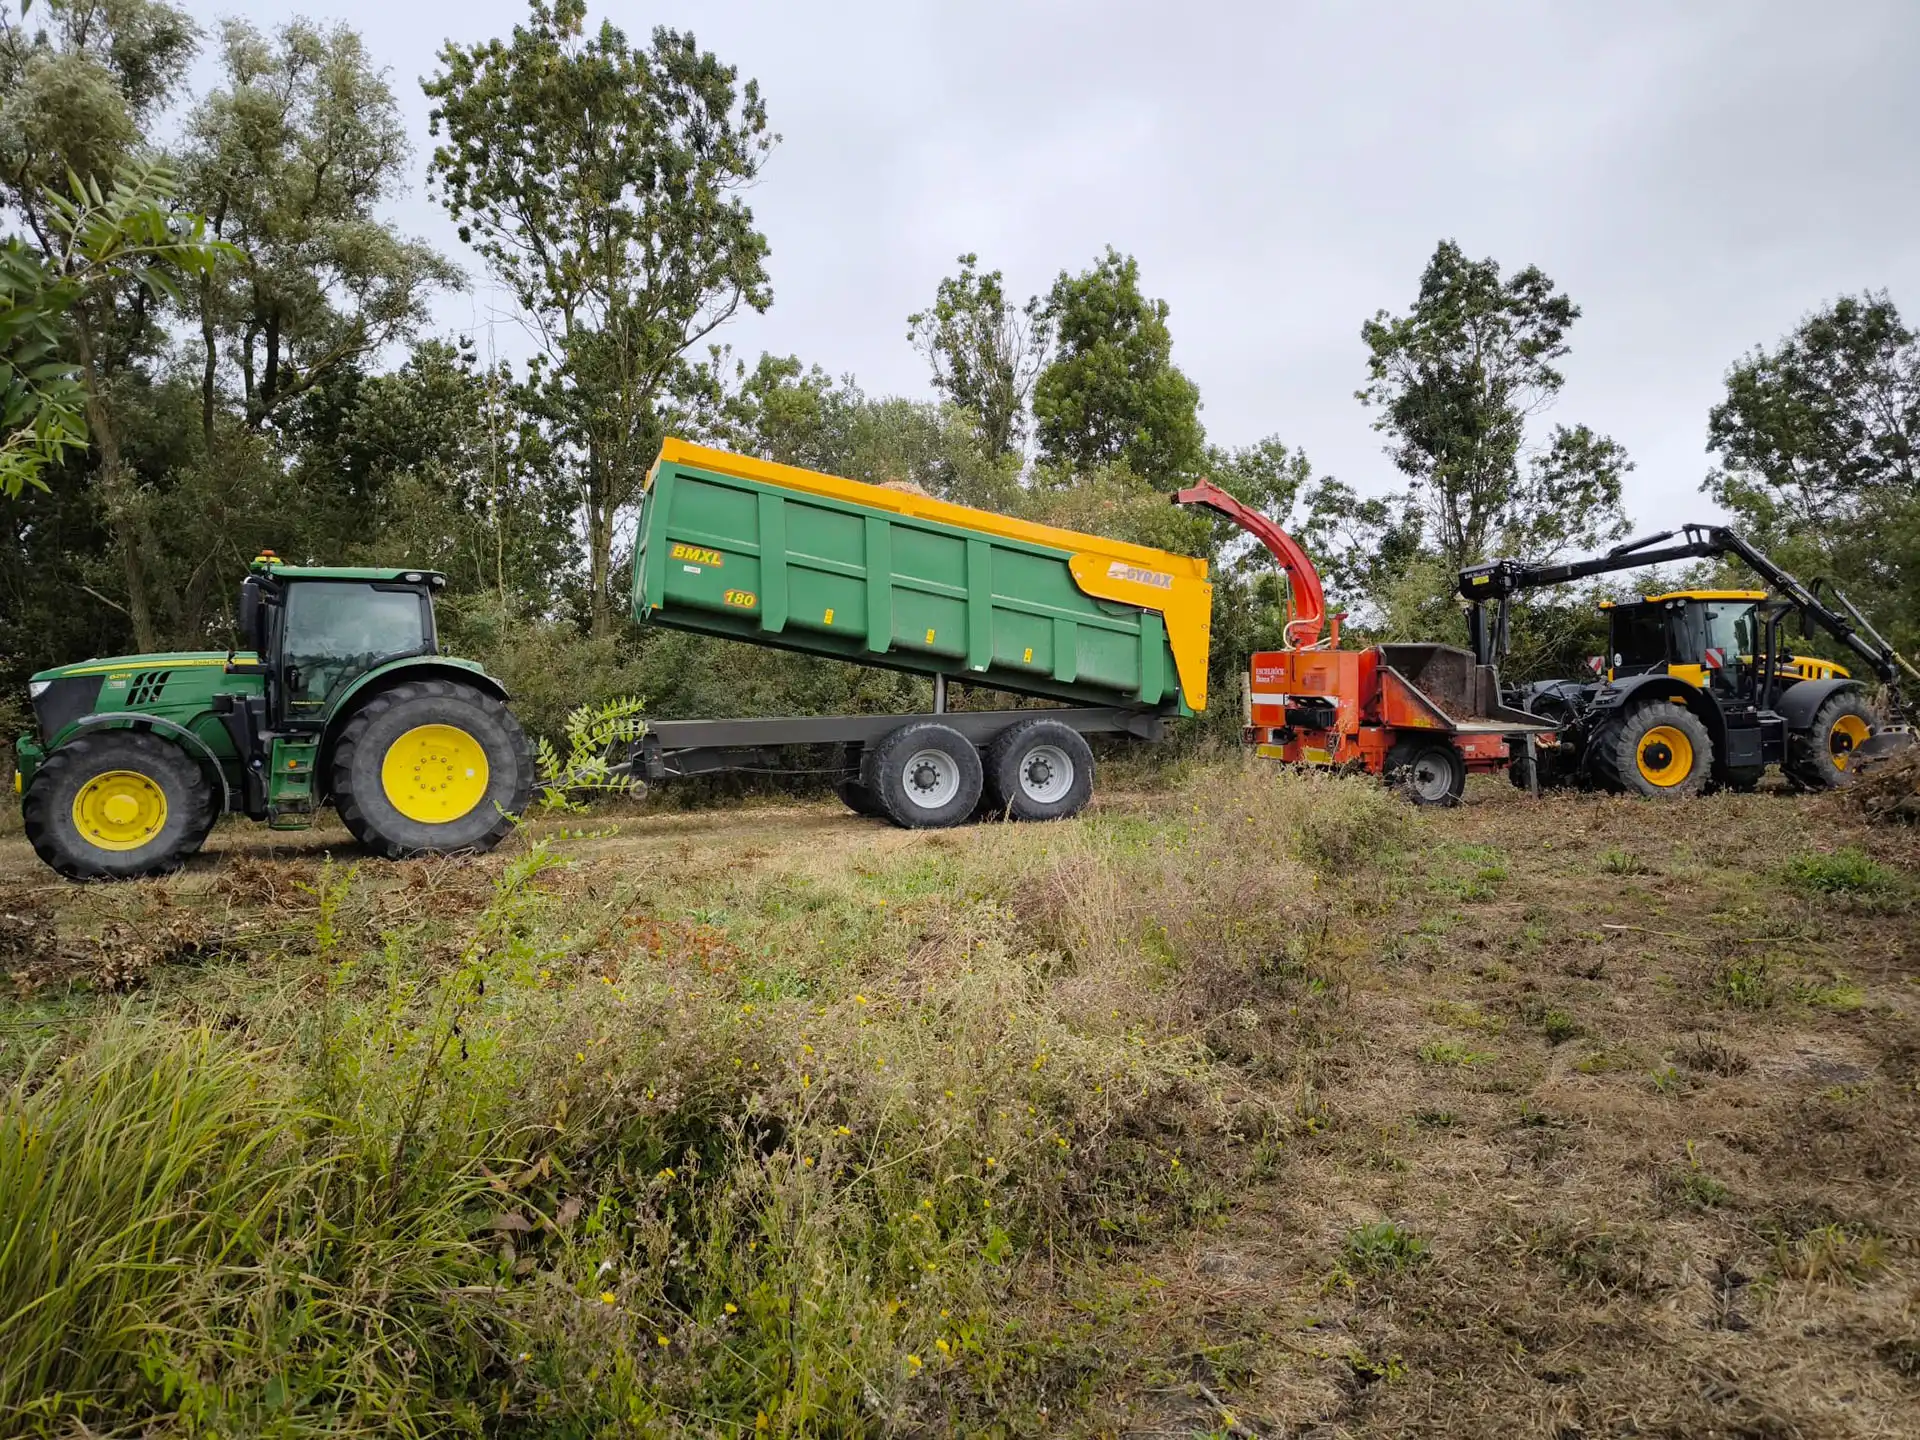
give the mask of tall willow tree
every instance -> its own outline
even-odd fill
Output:
[[[442,50],[442,70],[425,83],[437,138],[431,171],[440,199],[473,245],[530,316],[543,344],[541,373],[551,422],[579,473],[588,542],[592,627],[604,635],[611,627],[610,583],[617,526],[638,493],[661,435],[663,409],[687,368],[686,353],[744,306],[763,311],[772,299],[764,263],[769,249],[740,193],[755,180],[774,142],[757,86],[680,32],[659,28],[643,50],[609,22],[587,37],[584,0],[533,0],[530,19],[507,40]]]

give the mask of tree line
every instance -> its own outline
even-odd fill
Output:
[[[1358,627],[1389,638],[1456,638],[1453,571],[1491,553],[1568,554],[1624,535],[1624,447],[1588,426],[1553,418],[1579,307],[1536,265],[1512,270],[1441,241],[1403,311],[1382,310],[1360,326],[1356,400],[1381,435],[1398,486],[1361,493],[1278,437],[1227,447],[1207,438],[1199,388],[1174,362],[1170,309],[1116,247],[1023,299],[971,252],[906,321],[905,338],[928,362],[928,397],[876,396],[798,356],[736,357],[722,340],[729,319],[773,305],[768,242],[747,200],[779,142],[758,85],[680,31],[661,26],[640,42],[572,0],[535,0],[509,37],[443,47],[426,87],[430,133],[408,135],[388,74],[351,28],[293,20],[269,32],[232,20],[206,34],[166,0],[39,0],[0,20],[0,419],[0,722],[33,668],[82,655],[227,645],[236,578],[257,549],[328,564],[404,560],[448,571],[444,638],[503,674],[536,729],[585,698],[639,692],[657,713],[742,713],[917,703],[919,680],[633,627],[623,607],[633,512],[659,440],[668,434],[1209,557],[1219,568],[1215,664],[1227,695],[1248,650],[1278,643],[1286,596],[1271,567],[1226,525],[1166,505],[1166,492],[1204,473],[1299,534]],[[1792,567],[1837,576],[1902,644],[1920,638],[1920,344],[1885,293],[1826,302],[1783,339],[1735,360],[1707,424],[1707,494]],[[535,346],[518,366],[479,355],[474,338],[431,333],[433,297],[469,283],[475,266],[508,293]],[[1522,617],[1520,667],[1569,667],[1594,644],[1590,596],[1543,596]],[[428,185],[470,254],[449,257],[383,218],[425,141]],[[217,59],[216,83],[192,94],[189,65],[205,50]]]

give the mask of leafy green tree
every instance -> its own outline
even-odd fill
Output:
[[[426,83],[438,146],[430,164],[440,198],[467,240],[512,291],[542,340],[547,411],[579,476],[588,548],[592,622],[597,634],[610,629],[614,542],[621,517],[637,496],[662,433],[662,410],[688,369],[686,354],[743,306],[763,311],[772,298],[764,263],[768,247],[740,193],[754,182],[774,141],[757,86],[680,32],[657,28],[648,47],[636,48],[609,22],[586,38],[584,0],[533,0],[529,23],[515,27],[511,40],[442,50],[442,70]]]
[[[1085,471],[1122,462],[1163,489],[1176,477],[1195,473],[1202,458],[1204,434],[1199,417],[1199,388],[1172,363],[1167,303],[1141,294],[1137,261],[1110,248],[1094,267],[1078,275],[1060,273],[1037,316],[1056,336],[1057,355],[1040,373],[1034,387],[1033,406],[1042,457],[1058,466]]]
[[[1792,568],[1832,576],[1904,646],[1920,642],[1920,336],[1906,326],[1891,299],[1883,292],[1840,298],[1810,315],[1773,349],[1757,348],[1729,369],[1726,397],[1709,412],[1708,444],[1720,462],[1702,486],[1747,532]]]
[[[0,197],[25,239],[58,282],[70,279],[76,262],[72,234],[63,230],[60,204],[82,194],[133,209],[156,198],[163,172],[144,169],[147,126],[180,86],[194,51],[197,32],[182,11],[155,0],[50,0],[43,10],[0,16]],[[165,293],[109,267],[96,269],[66,310],[92,451],[90,485],[114,541],[122,600],[108,602],[123,610],[138,643],[149,646],[158,638],[146,561],[153,549],[148,499],[123,461],[121,439],[113,422],[116,400],[135,365],[156,356],[168,339],[158,315]]]
[[[1544,447],[1527,451],[1528,422],[1553,403],[1565,381],[1556,364],[1568,354],[1567,334],[1581,311],[1534,265],[1503,279],[1497,261],[1470,261],[1455,241],[1442,241],[1426,267],[1413,308],[1398,318],[1383,310],[1361,328],[1369,353],[1369,382],[1356,397],[1381,411],[1374,427],[1392,438],[1387,453],[1410,480],[1438,553],[1449,569],[1485,557],[1491,548],[1536,557],[1618,536],[1625,528],[1619,489],[1629,463],[1620,445],[1583,427],[1556,427]]]
[[[1859,506],[1879,498],[1920,495],[1920,336],[1906,326],[1886,292],[1843,297],[1808,317],[1772,351],[1759,347],[1736,363],[1726,376],[1727,394],[1708,416],[1709,447],[1721,464],[1701,487],[1722,505],[1769,533],[1780,527],[1829,527],[1853,518]]]
[[[355,31],[297,20],[284,25],[271,40],[243,21],[230,20],[222,28],[223,85],[202,97],[188,118],[184,146],[185,197],[207,215],[213,235],[235,242],[244,255],[243,263],[203,277],[199,292],[202,427],[211,446],[222,355],[238,374],[244,423],[258,430],[328,373],[411,335],[424,320],[432,291],[462,283],[460,272],[428,246],[400,237],[376,210],[403,189],[410,149],[393,93]]]
[[[1028,400],[1047,357],[1051,332],[1038,296],[1017,307],[1006,295],[1001,271],[979,272],[976,253],[959,256],[960,273],[941,279],[931,308],[908,316],[908,340],[930,361],[935,389],[976,417],[982,449],[989,458],[1012,454],[1024,445]]]

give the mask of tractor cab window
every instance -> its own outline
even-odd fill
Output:
[[[1705,623],[1705,646],[1721,651],[1727,667],[1737,666],[1743,657],[1752,658],[1756,652],[1754,637],[1754,603],[1748,602],[1707,602],[1702,606]]]
[[[289,713],[319,715],[344,686],[382,661],[430,651],[432,642],[427,598],[416,590],[386,588],[363,582],[297,581],[289,587],[285,604],[283,649]]]
[[[1669,663],[1669,632],[1666,613],[1661,606],[1649,604],[1620,605],[1612,611],[1612,667],[1616,673],[1632,675],[1663,668]]]

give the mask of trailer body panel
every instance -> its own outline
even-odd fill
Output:
[[[847,660],[928,674],[1084,705],[1119,706],[1172,715],[1204,709],[1211,601],[1205,561],[1023,521],[926,497],[668,440],[650,476],[642,507],[633,578],[633,611],[639,620]]]

